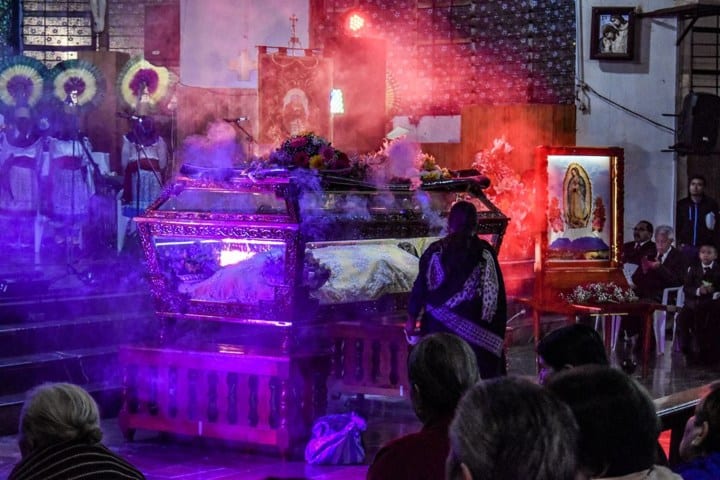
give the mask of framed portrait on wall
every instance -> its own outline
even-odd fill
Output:
[[[591,24],[590,58],[606,60],[634,60],[635,28],[636,18],[634,8],[620,7],[592,7]]]
[[[580,264],[617,264],[622,237],[622,174],[623,150],[618,147],[603,148],[591,147],[538,147],[536,154],[539,192],[538,205],[545,205],[545,220],[541,230],[541,245],[544,261],[567,265]]]

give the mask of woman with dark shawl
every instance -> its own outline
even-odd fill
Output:
[[[474,205],[465,201],[459,201],[451,208],[448,220],[448,235],[430,245],[420,259],[419,272],[413,287],[409,303],[409,316],[406,327],[409,335],[415,331],[418,317],[420,321],[420,334],[425,335],[436,332],[448,332],[458,335],[469,343],[476,354],[480,375],[484,380],[506,374],[504,341],[507,318],[507,309],[504,283],[495,252],[490,244],[477,236],[477,211]]]

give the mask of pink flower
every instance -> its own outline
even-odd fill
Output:
[[[306,145],[308,141],[307,137],[302,136],[300,137],[296,137],[291,139],[290,142],[290,147],[293,148],[300,148]]]
[[[335,156],[335,151],[333,147],[329,146],[323,146],[320,150],[320,155],[322,155],[325,160],[328,161],[332,160]]]

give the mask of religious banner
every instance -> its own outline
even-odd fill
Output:
[[[266,47],[259,47],[259,106],[260,128],[259,142],[267,144],[276,144],[293,135],[297,135],[305,131],[311,131],[324,138],[331,138],[330,125],[330,94],[332,86],[332,61],[315,55],[301,56],[291,56],[283,49],[277,53],[266,53]]]

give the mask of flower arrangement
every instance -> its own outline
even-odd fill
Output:
[[[346,154],[336,149],[325,139],[311,132],[304,132],[286,139],[270,156],[270,162],[279,166],[288,167],[309,168],[319,170],[345,170],[351,168],[351,162]]]
[[[560,297],[568,303],[580,304],[607,303],[636,302],[638,298],[634,291],[629,288],[623,288],[613,282],[597,282],[575,287],[569,294],[560,293]]]
[[[417,163],[419,164],[420,176],[422,182],[429,182],[449,179],[453,177],[451,173],[447,168],[442,168],[438,165],[434,156],[427,153],[421,152],[418,154]]]

